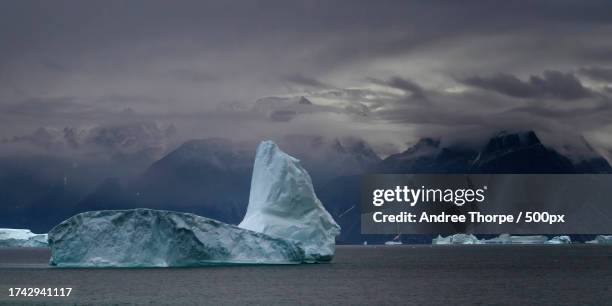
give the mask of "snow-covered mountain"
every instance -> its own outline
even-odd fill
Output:
[[[138,122],[127,124],[101,125],[86,127],[41,127],[29,134],[2,140],[1,144],[6,151],[22,151],[45,154],[78,156],[82,158],[99,159],[110,159],[123,158],[131,156],[146,157],[157,160],[167,149],[169,140],[175,133],[175,127],[171,125],[165,125],[153,122]]]
[[[403,152],[391,155],[381,161],[373,172],[382,173],[516,173],[612,173],[612,169],[606,159],[596,154],[594,150],[588,154],[582,154],[579,159],[574,153],[570,159],[556,150],[543,144],[534,131],[517,133],[500,132],[489,139],[482,148],[473,148],[456,144],[445,146],[439,139],[423,138]],[[341,243],[358,243],[367,238],[360,234],[360,218],[358,206],[360,199],[360,182],[359,175],[340,176],[319,187],[318,192],[321,199],[326,205],[343,230],[338,239]],[[391,236],[367,237],[371,241],[375,239],[391,239]]]
[[[378,170],[384,173],[540,173],[612,173],[612,169],[606,159],[599,155],[593,150],[588,154],[571,154],[565,155],[559,152],[570,153],[571,147],[566,147],[562,150],[545,145],[533,131],[511,133],[502,131],[490,138],[482,148],[472,148],[457,145],[449,146],[442,146],[439,140],[424,138],[403,152],[389,156],[382,161]]]
[[[352,175],[364,173],[374,168],[381,160],[371,147],[362,139],[355,137],[330,138],[321,136],[303,135],[292,134],[284,137],[278,141],[279,145],[288,153],[299,158],[304,166],[309,172],[315,182],[322,183],[339,176]]]
[[[514,133],[501,132],[491,138],[472,163],[471,172],[488,173],[575,173],[576,169],[570,159],[560,154],[556,150],[544,146],[533,130],[528,132]]]
[[[418,141],[415,145],[400,153],[391,155],[384,159],[380,164],[377,170],[383,173],[464,173],[470,169],[470,164],[476,155],[476,152],[472,149],[459,146],[452,146],[448,147],[442,146],[439,139],[423,138]]]

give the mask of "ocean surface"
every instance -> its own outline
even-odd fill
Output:
[[[336,257],[332,263],[278,266],[223,266],[197,268],[147,269],[64,269],[47,267],[50,251],[43,249],[0,249],[0,304],[14,305],[31,304],[114,304],[243,305],[307,304],[348,305],[434,304],[438,305],[477,304],[492,305],[608,305],[612,304],[612,246],[582,245],[536,246],[494,246],[490,245],[458,246],[403,245],[399,246],[338,246]],[[9,287],[72,288],[71,297],[9,297]]]

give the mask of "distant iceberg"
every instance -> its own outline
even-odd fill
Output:
[[[294,242],[243,229],[214,220],[192,214],[148,209],[135,209],[131,210],[116,210],[85,212],[72,217],[58,225],[49,232],[49,244],[52,250],[51,265],[62,267],[179,267],[224,264],[297,264],[304,260],[304,251]]]
[[[455,244],[567,244],[572,242],[569,236],[558,236],[549,240],[545,235],[528,235],[522,236],[518,235],[516,236],[508,234],[501,234],[497,237],[489,239],[484,239],[480,240],[472,234],[456,234],[445,237],[440,235],[432,240],[432,244],[444,245]]]
[[[612,244],[612,235],[597,235],[594,240],[587,241],[586,243],[591,244]]]
[[[439,235],[435,238],[432,240],[432,244],[439,245],[443,245],[466,244],[480,244],[481,242],[474,235],[468,234],[456,234],[445,237],[441,237],[443,236]]]
[[[571,239],[570,237],[566,235],[561,235],[563,236],[556,236],[545,242],[545,244],[571,244]]]
[[[340,227],[325,209],[315,193],[310,176],[298,160],[280,150],[276,144],[271,141],[264,141],[258,146],[254,166],[248,208],[245,216],[239,227],[259,232],[275,237],[279,237],[299,242],[304,249],[307,262],[331,261],[335,252],[335,238],[340,232]]]
[[[116,210],[85,212],[72,217],[58,225],[49,232],[49,243],[52,253],[50,264],[61,267],[173,267],[224,264],[294,264],[306,262],[331,261],[335,252],[335,237],[339,234],[340,228],[315,195],[310,177],[299,161],[283,152],[271,140],[259,144],[255,161],[248,207],[243,221],[237,226],[192,214],[148,209]]]
[[[0,247],[38,247],[43,248],[48,246],[47,241],[47,234],[37,234],[33,233],[28,229],[18,229],[0,228]]]
[[[511,244],[512,242],[511,236],[508,234],[501,234],[497,237],[489,239],[484,239],[480,241],[484,244]]]
[[[489,239],[483,239],[481,242],[484,244],[544,244],[549,241],[547,236],[541,235],[512,235],[505,233],[507,234],[502,234],[497,237]],[[561,243],[562,240],[569,239],[569,237],[565,236],[554,237],[555,240],[549,244],[554,244]]]
[[[383,244],[388,245],[400,245],[404,244],[400,241],[390,240],[391,241],[387,241]]]
[[[510,236],[510,240],[512,244],[543,244],[547,242],[548,241],[548,237],[543,235],[526,235],[524,236]]]

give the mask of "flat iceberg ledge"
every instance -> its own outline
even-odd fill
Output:
[[[24,247],[43,248],[48,247],[47,238],[47,234],[34,234],[31,230],[27,229],[20,229],[0,228],[0,247]]]
[[[304,251],[298,244],[292,241],[243,229],[211,219],[192,214],[148,209],[133,209],[131,210],[112,210],[87,212],[76,215],[61,223],[49,232],[49,243],[52,253],[50,265],[61,267],[187,267],[226,264],[298,264],[304,261]]]

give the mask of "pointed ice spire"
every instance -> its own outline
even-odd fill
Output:
[[[307,261],[311,262],[332,260],[335,250],[335,237],[340,233],[340,227],[325,209],[315,193],[310,176],[300,164],[299,160],[281,151],[273,141],[264,141],[258,146],[254,166],[248,208],[245,216],[239,227],[282,238],[290,239],[300,242],[305,251]]]

